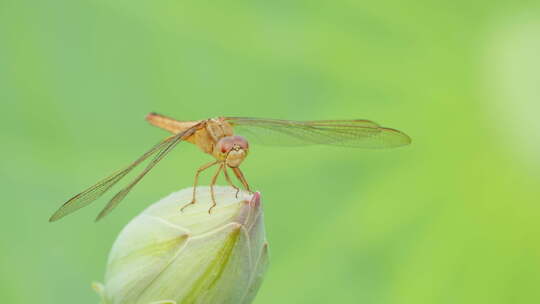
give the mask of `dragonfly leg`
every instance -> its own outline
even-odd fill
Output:
[[[224,166],[223,169],[224,175],[226,180],[236,191],[235,197],[238,198],[238,193],[239,195],[240,188],[236,187],[232,181],[229,175],[227,170],[227,166]]]
[[[197,171],[195,175],[193,188],[193,192],[192,201],[182,206],[180,210],[183,211],[186,207],[190,205],[195,204],[196,200],[196,190],[200,173],[205,170],[218,163],[218,161],[213,161],[213,162],[206,164],[200,167]]]
[[[239,167],[234,167],[232,169],[236,176],[241,182],[247,191],[252,192],[249,187],[249,185],[242,172]]]
[[[212,202],[212,206],[209,208],[208,212],[210,215],[212,210],[217,204],[215,199],[214,186],[215,185],[220,172],[223,168],[225,165],[223,162],[218,168],[216,172],[212,178],[210,185],[210,189]]]

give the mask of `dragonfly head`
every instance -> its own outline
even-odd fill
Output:
[[[225,161],[226,165],[233,168],[239,166],[247,155],[248,154],[249,146],[247,141],[244,137],[240,136],[228,136],[220,139],[218,142],[216,147],[221,159]]]

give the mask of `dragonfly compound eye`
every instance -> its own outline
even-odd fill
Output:
[[[240,136],[231,136],[233,143],[242,149],[247,151],[249,149],[249,145],[247,140],[244,137]]]
[[[222,154],[226,154],[233,149],[234,145],[234,141],[231,135],[223,138],[218,141],[217,146],[219,150]]]

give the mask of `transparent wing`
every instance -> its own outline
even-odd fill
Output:
[[[53,222],[79,209],[88,205],[101,196],[130,172],[134,168],[145,160],[150,156],[157,153],[153,160],[147,166],[144,171],[135,178],[135,180],[113,197],[107,206],[102,211],[96,220],[100,219],[111,211],[144,176],[149,171],[184,138],[190,135],[194,132],[194,127],[176,135],[170,137],[157,144],[131,164],[125,168],[113,174],[87,189],[71,198],[65,203],[50,217],[49,221]]]
[[[374,122],[367,120],[332,120],[310,121],[297,121],[270,119],[251,118],[239,117],[227,117],[226,119],[234,128],[236,134],[244,136],[253,142],[269,145],[292,146],[312,145],[316,144],[377,149],[398,147],[410,144],[411,140],[409,136],[397,130],[380,126]]]
[[[109,202],[99,214],[95,220],[98,221],[111,212],[125,197],[140,180],[160,161],[184,138],[189,136],[195,132],[195,128],[191,128],[186,131],[174,136],[170,143],[163,148],[158,153],[154,158],[147,166],[131,183],[116,194]]]

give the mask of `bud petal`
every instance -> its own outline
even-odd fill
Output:
[[[152,205],[135,218],[125,227],[116,240],[110,253],[104,287],[94,283],[94,288],[101,291],[103,304],[136,303],[251,303],[260,285],[268,263],[268,246],[266,242],[262,209],[259,193],[251,194],[241,191],[235,198],[236,190],[230,187],[214,187],[217,206],[208,214],[212,202],[209,187],[197,187],[197,203],[188,207],[181,212],[180,207],[191,201],[192,187],[174,193]]]

